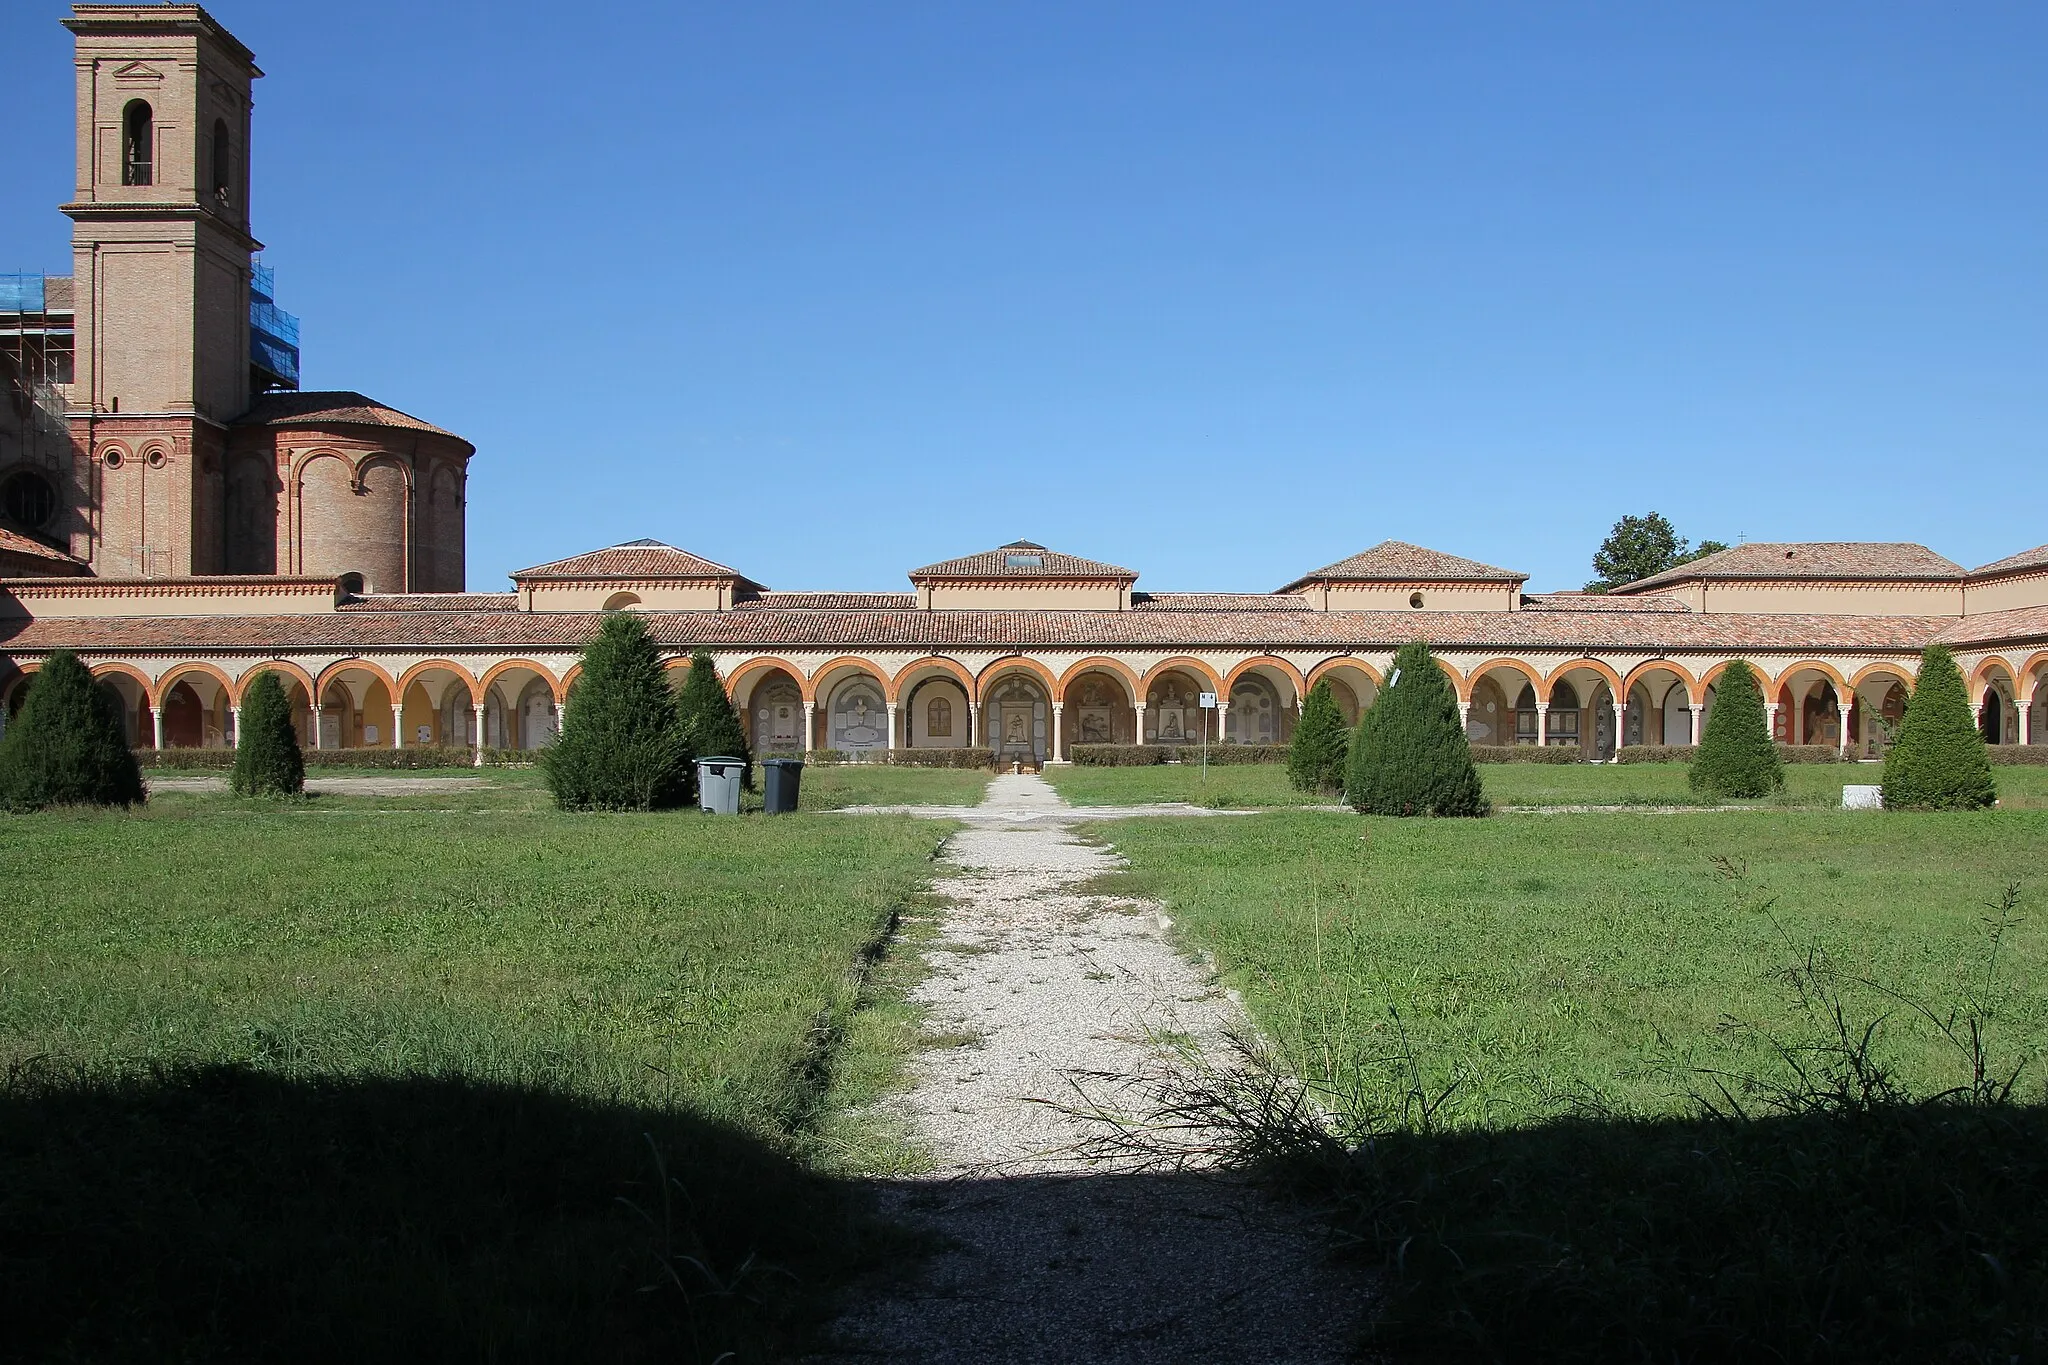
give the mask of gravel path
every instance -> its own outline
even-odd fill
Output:
[[[965,1045],[929,1048],[913,1061],[914,1088],[894,1102],[937,1167],[928,1176],[886,1184],[881,1195],[889,1213],[937,1235],[945,1246],[909,1284],[884,1285],[835,1324],[836,1348],[818,1361],[1332,1361],[1346,1359],[1368,1297],[1357,1276],[1328,1266],[1319,1234],[1295,1211],[1220,1173],[1146,1174],[1087,1163],[1075,1151],[1091,1134],[1085,1122],[1037,1100],[1075,1103],[1074,1073],[1135,1074],[1157,1055],[1148,1038],[1174,1031],[1221,1058],[1225,1030],[1243,1019],[1236,1001],[1168,943],[1160,907],[1086,894],[1083,883],[1121,864],[1114,852],[1077,841],[1066,826],[1081,816],[1039,777],[1006,775],[993,780],[987,800],[946,847],[955,870],[934,888],[952,901],[927,959],[932,973],[914,994],[929,1010],[928,1030]]]

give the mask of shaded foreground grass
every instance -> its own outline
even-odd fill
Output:
[[[1243,822],[1126,821],[1111,834],[1133,865],[1128,888],[1167,900],[1187,941],[1207,949],[1336,1120],[1296,1141],[1291,1168],[1388,1267],[1398,1288],[1386,1340],[1430,1358],[1637,1360],[2036,1360],[2048,1352],[2048,1115],[2040,1102],[2048,1026],[2048,935],[2025,901],[2006,909],[2001,894],[2034,873],[2048,817],[2022,812],[1913,818],[1791,811],[1674,816],[1580,815],[1478,822],[1381,821],[1297,812]]]
[[[1047,775],[1068,802],[1079,805],[1122,805],[1179,800],[1218,808],[1252,808],[1334,804],[1334,799],[1297,792],[1288,783],[1283,765],[1215,765],[1203,777],[1199,765],[1185,763],[1127,768],[1065,767],[1047,769]],[[1687,786],[1687,766],[1680,764],[1481,764],[1479,770],[1485,791],[1496,807],[1580,805],[1693,806],[1722,804],[1693,794]],[[1879,784],[1882,769],[1874,764],[1792,765],[1786,767],[1787,789],[1782,796],[1751,805],[1830,808],[1838,806],[1844,784]],[[2048,809],[2048,767],[2000,767],[1994,770],[2003,809]]]
[[[785,1347],[830,1286],[885,1243],[820,1171],[845,1164],[848,1137],[820,1126],[839,1072],[886,1072],[887,1058],[849,1055],[848,1041],[887,1042],[858,1021],[864,969],[924,875],[941,830],[905,819],[716,820],[691,814],[567,819],[542,810],[449,816],[434,810],[166,795],[138,816],[61,813],[0,821],[0,882],[11,889],[0,944],[0,1274],[19,1289],[0,1353],[21,1358],[384,1358],[601,1359],[763,1357]]]

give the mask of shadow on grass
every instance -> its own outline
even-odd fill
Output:
[[[815,1323],[829,1288],[902,1247],[845,1187],[810,1176],[792,1158],[741,1132],[677,1112],[458,1079],[291,1079],[234,1067],[203,1067],[106,1082],[18,1067],[0,1090],[0,1275],[9,1300],[0,1358],[31,1360],[697,1360],[774,1358]]]
[[[1520,1130],[1390,1134],[1294,1173],[1390,1272],[1390,1314],[1377,1339],[1401,1357],[1495,1360],[1673,1361],[2036,1361],[2048,1356],[2048,1107],[1922,1103],[1864,1113],[1666,1120],[1567,1119]]]

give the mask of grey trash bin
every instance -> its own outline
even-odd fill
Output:
[[[764,773],[764,811],[768,814],[795,813],[799,805],[801,774],[804,764],[801,759],[779,758],[763,760],[761,766]]]
[[[741,789],[747,765],[743,759],[727,756],[711,756],[697,759],[700,808],[708,813],[734,815],[739,814]]]

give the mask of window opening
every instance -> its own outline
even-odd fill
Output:
[[[1006,556],[1006,566],[1012,568],[1043,568],[1043,557],[1037,554],[1017,553],[1012,553]]]
[[[42,529],[54,516],[56,508],[56,494],[51,485],[39,475],[28,471],[20,471],[9,477],[0,491],[0,505],[9,519],[30,529]]]
[[[149,186],[153,184],[153,114],[148,102],[134,99],[124,108],[123,119],[122,185],[130,186]]]
[[[224,120],[216,119],[213,130],[211,165],[212,191],[218,205],[226,206],[230,201],[231,169],[230,134]]]

